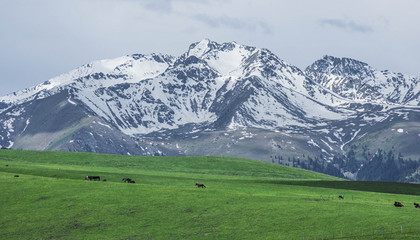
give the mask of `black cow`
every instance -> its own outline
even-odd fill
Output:
[[[130,181],[127,182],[129,183],[135,183],[135,181],[134,180],[130,180]]]
[[[14,177],[19,177],[19,175],[14,175]]]
[[[5,166],[7,167],[10,166],[6,164]]]
[[[416,208],[420,208],[420,205],[418,203],[414,203],[414,207]]]
[[[89,180],[100,181],[100,176],[87,176],[86,175],[85,180]]]
[[[404,206],[401,202],[397,202],[397,200],[394,204],[395,207],[403,207]]]
[[[343,195],[339,195],[338,199],[339,198],[340,199],[344,199],[344,196]]]
[[[203,184],[196,183],[195,185],[199,188],[202,187],[200,188],[205,188],[207,187]]]
[[[133,181],[129,178],[123,178],[122,181],[124,182],[128,182]]]

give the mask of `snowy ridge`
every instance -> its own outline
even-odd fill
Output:
[[[343,97],[353,101],[365,102],[369,101],[381,104],[393,104],[416,105],[420,102],[420,78],[398,73],[394,73],[386,70],[382,71],[377,70],[365,63],[349,58],[338,58],[330,56],[325,56],[305,69],[306,74],[324,87]]]
[[[165,129],[176,129],[188,124],[203,124],[217,128],[250,127],[269,129],[300,128],[309,128],[325,125],[325,121],[340,121],[356,115],[364,108],[348,108],[355,103],[368,103],[373,101],[379,104],[402,104],[417,105],[420,98],[420,89],[419,78],[411,77],[386,71],[377,71],[365,63],[351,59],[325,56],[307,68],[305,72],[281,59],[268,50],[241,45],[234,42],[220,44],[206,39],[191,45],[186,53],[177,58],[160,54],[141,55],[137,54],[92,62],[33,87],[0,98],[0,112],[5,111],[10,107],[36,99],[41,99],[66,90],[70,95],[66,102],[75,106],[82,104],[98,116],[124,133],[132,136],[151,133]],[[364,115],[365,121],[381,121],[385,116],[372,118]]]
[[[111,60],[97,61],[58,77],[63,82],[70,83],[74,99],[78,99],[99,116],[116,126],[124,133],[130,135],[146,134],[163,129],[176,129],[185,124],[198,123],[210,124],[218,119],[227,111],[232,111],[227,106],[237,109],[224,121],[226,125],[248,126],[273,129],[290,126],[307,127],[325,118],[338,119],[345,117],[342,111],[331,110],[328,106],[336,105],[340,100],[333,94],[322,90],[319,85],[311,86],[309,81],[299,69],[283,61],[266,49],[260,49],[240,45],[234,42],[220,44],[206,39],[200,42],[192,44],[187,52],[180,57],[171,61],[154,61],[156,56],[142,56],[138,57],[128,56]],[[317,103],[314,98],[324,96],[325,105]],[[241,97],[239,105],[230,106],[230,102],[236,102]],[[244,91],[250,93],[246,96],[242,96]]]
[[[70,85],[80,89],[90,88],[92,90],[102,87],[107,87],[122,83],[129,83],[138,82],[145,79],[157,76],[165,70],[173,61],[173,57],[165,55],[157,54],[146,55],[134,54],[135,55],[121,57],[114,59],[99,60],[82,66],[69,72],[53,78],[39,85],[15,92],[6,96],[0,97],[0,102],[8,104],[16,104],[28,101],[36,98],[38,99],[55,94]]]

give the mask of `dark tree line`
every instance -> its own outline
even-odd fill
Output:
[[[387,152],[381,149],[380,148],[369,161],[365,162],[358,172],[358,179],[361,180],[391,181],[399,181],[401,182],[406,181],[406,176],[408,176],[415,172],[420,166],[420,161],[415,161],[411,159],[404,159],[401,153],[396,154],[392,149]]]
[[[272,163],[277,163],[283,165],[295,167],[299,168],[313,171],[323,173],[330,175],[339,177],[344,178],[344,176],[341,172],[339,168],[332,162],[328,162],[324,159],[322,155],[314,157],[307,156],[303,155],[298,157],[294,157],[285,159],[281,156],[272,156]]]
[[[328,161],[321,155],[316,157],[312,157],[303,155],[298,157],[287,158],[287,160],[280,156],[272,156],[272,162],[284,165],[291,166],[314,171],[344,178],[343,172],[357,173],[357,180],[391,181],[396,181],[403,182],[408,181],[406,177],[411,175],[420,168],[420,159],[416,160],[412,160],[411,158],[405,159],[401,153],[397,152],[393,149],[386,151],[382,149],[378,149],[376,153],[370,153],[367,147],[362,147],[362,151],[357,154],[355,146],[352,146],[349,150],[346,155],[335,155],[332,161]]]
[[[344,178],[344,176],[341,172],[337,165],[336,167],[333,162],[329,162],[324,159],[323,158],[321,154],[319,157],[315,157],[313,158],[309,156],[308,155],[306,161],[299,161],[299,160],[295,163],[297,167],[317,172],[323,173],[334,176]]]
[[[420,160],[412,160],[411,158],[405,159],[401,153],[395,151],[392,147],[390,150],[386,151],[382,149],[378,149],[376,153],[371,154],[366,146],[362,147],[361,153],[356,157],[356,147],[352,146],[346,155],[334,156],[333,163],[339,166],[344,171],[353,173],[357,173],[357,180],[364,180],[387,181],[398,181],[402,182],[406,181],[406,176],[409,176],[415,172],[420,166]]]

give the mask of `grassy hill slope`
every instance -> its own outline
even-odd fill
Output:
[[[373,239],[418,237],[420,209],[413,209],[413,202],[420,202],[420,186],[411,184],[375,182],[350,182],[313,172],[251,160],[213,157],[146,157],[80,153],[0,150],[0,239],[235,239],[322,239],[345,237],[349,239]],[[83,180],[86,175],[98,175],[107,182]],[[401,201],[406,207],[396,208],[392,205],[394,201]],[[135,184],[124,183],[120,180],[125,177],[135,180]],[[208,188],[198,189],[194,183],[203,183]],[[344,195],[344,200],[339,200],[337,195]]]

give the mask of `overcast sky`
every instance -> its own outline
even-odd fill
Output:
[[[130,0],[0,0],[0,96],[41,83],[53,77],[95,60],[110,58],[136,53],[164,53],[177,56],[186,51],[191,43],[207,38],[220,43],[234,41],[238,43],[268,49],[284,60],[303,69],[310,64],[324,55],[331,55],[339,57],[349,57],[363,61],[380,70],[386,69],[397,72],[420,76],[420,0],[286,0]]]

